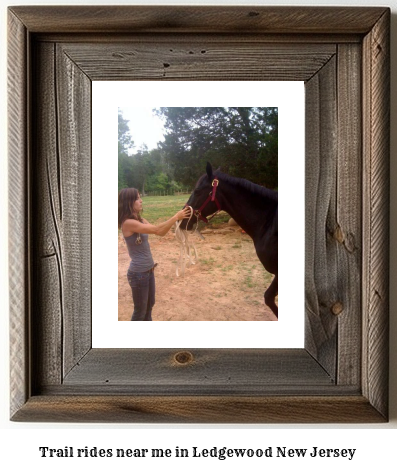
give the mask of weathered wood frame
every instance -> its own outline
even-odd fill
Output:
[[[389,91],[389,8],[257,7],[91,7],[13,7],[9,9],[9,95],[11,374],[11,419],[17,421],[128,422],[217,422],[242,423],[383,422],[388,418],[388,319]],[[179,349],[91,349],[90,174],[91,170],[91,80],[233,80],[305,80],[306,86],[306,346],[303,350],[235,349]]]

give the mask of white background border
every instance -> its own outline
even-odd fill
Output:
[[[183,345],[190,348],[302,348],[304,343],[304,82],[251,82],[248,88],[246,82],[231,81],[167,82],[108,82],[98,81],[92,83],[93,95],[92,222],[93,339],[93,348],[170,348]],[[118,258],[117,253],[117,113],[120,106],[145,106],[149,107],[170,106],[261,106],[278,107],[279,117],[279,322],[213,322],[209,321],[132,323],[117,321]],[[157,295],[153,313],[154,319],[156,310],[161,310],[161,297]],[[180,299],[174,302],[183,302],[183,291]],[[189,270],[184,276],[189,280]]]

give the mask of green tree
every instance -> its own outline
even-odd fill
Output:
[[[233,175],[248,179],[254,182],[274,188],[278,186],[277,170],[278,154],[278,108],[260,108],[234,107],[226,108],[212,107],[190,108],[174,108],[157,108],[157,114],[163,118],[166,131],[165,140],[160,145],[166,161],[173,170],[176,180],[190,186],[194,184],[198,175],[202,174],[207,159],[216,167],[220,166],[222,170]]]
[[[118,116],[118,188],[119,190],[126,187],[133,186],[130,183],[133,164],[130,154],[134,146],[134,143],[131,136],[130,131],[128,124],[128,120],[124,119],[120,110],[119,109]]]
[[[118,148],[119,156],[121,153],[129,155],[132,150],[134,146],[134,142],[133,141],[130,133],[130,129],[128,125],[129,121],[124,118],[120,109],[118,112]]]

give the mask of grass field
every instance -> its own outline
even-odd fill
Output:
[[[154,224],[167,220],[173,216],[178,211],[183,208],[189,197],[189,195],[168,196],[146,196],[142,197],[143,205],[143,211],[142,216],[151,223]]]
[[[184,194],[186,195],[166,196],[146,196],[142,198],[143,204],[143,212],[142,216],[152,224],[160,223],[169,219],[177,212],[182,209],[189,198],[190,195]],[[226,213],[222,212],[211,220],[211,225],[214,226],[221,224],[228,221],[229,217]]]

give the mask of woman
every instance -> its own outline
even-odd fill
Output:
[[[142,200],[137,189],[133,188],[126,188],[119,191],[118,210],[118,226],[121,230],[127,245],[131,261],[127,274],[128,281],[131,287],[134,305],[134,310],[131,321],[152,321],[151,315],[153,306],[155,303],[155,285],[154,270],[155,266],[150,249],[148,238],[148,234],[155,234],[163,237],[170,229],[176,221],[186,218],[190,215],[190,210],[187,208],[177,212],[171,219],[157,225],[153,225],[141,217],[142,205]]]

